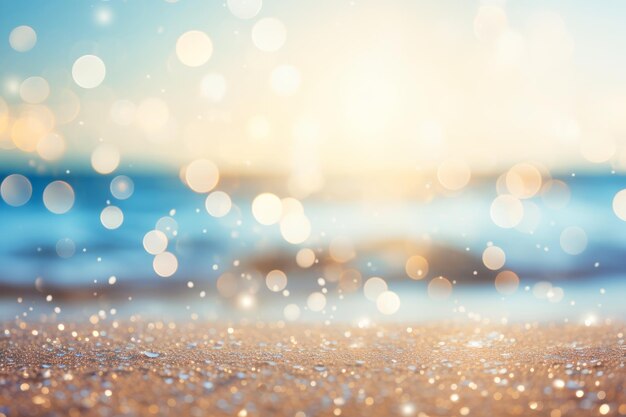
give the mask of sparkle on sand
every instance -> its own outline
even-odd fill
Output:
[[[575,325],[528,325],[482,326],[467,324],[443,324],[412,327],[396,325],[363,329],[347,326],[261,324],[229,327],[206,323],[181,324],[137,321],[93,325],[7,324],[0,337],[0,415],[13,416],[49,415],[90,416],[141,415],[222,416],[380,416],[397,415],[434,416],[578,416],[626,414],[626,383],[624,326],[615,324],[586,327]]]

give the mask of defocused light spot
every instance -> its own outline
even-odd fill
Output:
[[[299,267],[304,268],[308,268],[312,266],[315,262],[316,258],[315,252],[311,249],[307,248],[303,248],[298,251],[296,255],[296,262]]]
[[[540,189],[542,184],[542,177],[540,171],[533,165],[526,163],[520,163],[512,167],[506,174],[506,184],[507,188],[512,195],[518,198],[524,199],[533,197]]]
[[[99,6],[94,12],[94,18],[97,24],[102,25],[100,26],[105,26],[111,23],[113,19],[113,15],[112,11],[109,7],[103,6]]]
[[[144,235],[143,242],[143,246],[146,251],[147,252],[152,255],[157,255],[164,252],[166,250],[168,243],[168,239],[166,235],[162,231],[158,230],[152,230]]]
[[[56,252],[59,257],[64,258],[69,258],[73,256],[75,252],[75,244],[72,240],[68,238],[64,238],[59,240],[56,244]]]
[[[266,276],[266,284],[269,289],[274,292],[280,292],[286,287],[287,283],[287,278],[286,274],[282,271],[278,270],[271,270]]]
[[[329,249],[330,254],[333,259],[337,262],[343,263],[347,262],[352,259],[356,256],[356,252],[353,245],[352,241],[348,237],[344,236],[337,236],[330,242]]]
[[[427,260],[423,257],[419,255],[414,255],[409,258],[406,262],[405,267],[406,272],[409,277],[415,280],[420,280],[426,277],[428,273],[429,269],[429,265]]]
[[[110,184],[110,189],[111,193],[116,199],[121,200],[125,200],[131,197],[134,192],[134,183],[131,178],[123,175],[114,177]]]
[[[173,238],[177,236],[178,232],[178,225],[177,221],[173,218],[168,216],[164,216],[159,219],[156,223],[155,228],[156,229],[164,233],[169,238]]]
[[[116,170],[120,162],[120,154],[118,148],[113,145],[104,143],[106,144],[101,144],[92,152],[91,159],[92,166],[95,171],[101,174],[108,174]]]
[[[242,19],[250,19],[256,16],[260,11],[262,7],[262,0],[227,0],[227,6],[230,12],[236,17]]]
[[[587,236],[585,232],[582,228],[575,226],[571,226],[566,228],[561,232],[560,239],[560,245],[564,252],[571,255],[577,255],[581,253],[586,249],[587,243]]]
[[[36,149],[41,158],[48,161],[52,161],[57,160],[62,157],[65,152],[66,148],[65,139],[64,141],[63,137],[56,133],[50,133],[42,138],[37,144]]]
[[[35,151],[40,140],[50,133],[50,128],[46,125],[46,121],[42,118],[43,114],[33,112],[18,118],[14,122],[11,128],[11,138],[15,146],[19,149],[25,152],[31,152]]]
[[[403,416],[412,416],[415,414],[416,408],[415,410],[415,405],[411,403],[405,403],[401,405],[400,409]]]
[[[260,224],[267,225],[271,225],[277,223],[280,219],[282,215],[282,202],[276,195],[269,193],[262,193],[255,197],[252,203],[252,212],[254,217]]]
[[[46,208],[51,212],[57,214],[63,214],[69,211],[73,206],[75,197],[73,188],[67,183],[63,181],[53,181],[45,187],[43,194],[43,201]]]
[[[564,292],[562,288],[558,287],[552,287],[547,291],[546,296],[547,300],[552,303],[557,303],[561,301],[564,297]]]
[[[197,30],[193,30],[183,33],[178,39],[176,45],[176,53],[179,60],[185,65],[191,67],[198,67],[209,61],[213,51],[213,45],[211,40],[208,35],[203,32]]]
[[[124,216],[122,210],[115,206],[106,206],[102,211],[100,217],[101,222],[104,227],[111,230],[119,228],[123,224]]]
[[[114,122],[119,125],[124,126],[128,126],[134,121],[135,115],[137,109],[134,103],[128,100],[117,100],[112,104],[110,112],[111,117]]]
[[[220,102],[224,97],[226,93],[227,89],[227,84],[225,79],[223,75],[218,73],[209,73],[202,78],[200,87],[201,89],[201,94],[208,99],[213,102]]]
[[[237,284],[237,280],[235,276],[231,273],[225,273],[219,277],[216,283],[217,290],[222,297],[229,298],[233,297],[237,292],[238,287]]]
[[[194,191],[198,193],[205,193],[211,191],[217,184],[219,180],[219,172],[214,163],[206,159],[197,159],[192,162],[186,167],[185,174],[185,180],[188,186]]]
[[[504,295],[510,295],[516,292],[519,285],[519,278],[514,272],[506,270],[508,271],[502,271],[498,273],[495,279],[495,284],[496,290],[500,293]]]
[[[356,291],[360,288],[362,280],[361,274],[358,270],[354,269],[346,269],[340,273],[338,288],[344,293],[351,293]]]
[[[308,296],[307,301],[307,305],[310,310],[316,312],[323,310],[326,305],[326,296],[320,292],[313,292]]]
[[[28,103],[35,104],[41,103],[47,99],[50,93],[50,88],[48,82],[44,78],[37,76],[26,78],[21,84],[20,87],[20,96],[22,100]]]
[[[570,200],[571,194],[570,190],[567,184],[559,180],[551,180],[546,182],[542,189],[542,198],[547,207],[557,210],[566,207]]]
[[[366,298],[372,301],[376,302],[379,295],[388,290],[387,282],[383,279],[378,277],[370,277],[365,283],[363,289],[364,294]]]
[[[256,22],[252,29],[252,40],[254,44],[259,50],[267,52],[274,52],[280,49],[284,44],[286,40],[286,29],[283,23],[275,18],[269,17],[267,18],[263,18]]]
[[[83,55],[74,62],[72,69],[72,76],[77,85],[85,89],[89,89],[97,87],[104,81],[106,74],[106,68],[104,62],[98,57],[94,55]]]
[[[524,213],[523,206],[520,200],[512,195],[504,194],[495,198],[490,207],[490,215],[493,222],[498,226],[502,228],[512,228],[518,225],[522,220]]]
[[[301,81],[301,77],[298,69],[290,65],[281,65],[273,69],[270,76],[270,84],[272,89],[277,95],[286,97],[295,94],[299,89]]]
[[[282,209],[282,218],[289,214],[300,215],[304,215],[304,208],[302,204],[297,198],[288,197],[281,199]]]
[[[296,321],[300,316],[300,308],[295,304],[289,304],[283,309],[283,314],[286,320],[291,321]]]
[[[395,314],[399,310],[400,306],[400,299],[398,295],[394,292],[390,291],[384,291],[377,297],[376,301],[376,305],[379,312],[386,315],[390,315]]]
[[[243,293],[244,294],[240,294],[237,298],[237,305],[240,309],[244,310],[248,310],[252,308],[256,305],[256,301],[255,297],[251,294]],[[238,414],[241,415],[241,413]]]
[[[543,299],[547,298],[548,294],[548,292],[552,289],[552,285],[550,282],[544,281],[540,281],[534,285],[532,290],[534,298]]]
[[[441,300],[446,299],[451,295],[452,291],[452,285],[449,280],[444,277],[440,276],[431,280],[428,285],[427,291],[430,298],[437,300]]]
[[[612,206],[614,212],[617,217],[626,222],[626,188],[616,193],[613,199]]]
[[[310,222],[306,216],[302,213],[289,213],[280,220],[280,229],[282,237],[289,243],[294,244],[299,244],[305,241],[309,238],[311,231],[311,227]]]
[[[177,271],[178,267],[178,261],[174,254],[168,252],[164,252],[155,256],[153,263],[153,268],[156,274],[162,277],[170,277]]]
[[[602,163],[607,161],[615,155],[616,149],[615,139],[607,133],[597,133],[592,136],[586,136],[581,139],[580,146],[580,152],[584,158],[593,163]]]
[[[437,172],[437,177],[442,186],[448,190],[455,191],[465,187],[469,182],[471,176],[471,172],[470,168],[464,160],[457,158],[451,158],[442,162],[439,166]]]
[[[29,26],[24,25],[16,27],[12,30],[9,36],[9,44],[15,51],[20,52],[26,52],[33,48],[37,41],[37,35],[34,29]]]
[[[18,207],[27,203],[30,199],[32,195],[32,186],[29,180],[25,176],[18,174],[11,174],[4,179],[0,185],[0,194],[5,202],[7,204],[14,207]]]
[[[497,270],[503,267],[505,263],[506,258],[505,253],[500,247],[494,246],[488,246],[484,251],[482,255],[482,260],[484,264],[488,269],[493,270]]]
[[[232,202],[230,196],[226,193],[222,191],[214,191],[208,195],[205,201],[205,207],[207,211],[211,216],[219,218],[224,216],[228,214],[232,207]]]

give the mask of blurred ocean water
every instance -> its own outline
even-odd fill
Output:
[[[254,270],[263,275],[271,269],[283,269],[289,277],[288,289],[295,295],[304,295],[318,287],[316,279],[324,274],[323,270],[301,270],[292,264],[299,247],[327,248],[329,240],[339,235],[349,237],[354,243],[358,255],[352,265],[360,270],[364,277],[383,276],[390,286],[416,303],[428,304],[424,281],[410,281],[404,272],[405,253],[398,253],[396,242],[405,242],[401,247],[429,248],[428,255],[440,260],[432,263],[428,278],[443,274],[457,284],[455,289],[478,307],[487,295],[497,304],[500,297],[493,288],[493,272],[482,267],[481,256],[489,241],[506,252],[506,267],[520,276],[520,298],[537,282],[544,280],[565,289],[564,306],[574,293],[584,300],[586,294],[603,294],[603,299],[590,302],[590,308],[602,300],[615,315],[626,312],[619,302],[626,294],[626,224],[614,215],[611,205],[613,197],[626,183],[626,179],[618,176],[579,176],[562,178],[570,187],[571,197],[566,207],[556,210],[548,207],[540,196],[527,201],[525,221],[516,230],[496,227],[490,217],[490,204],[497,194],[493,181],[478,182],[455,196],[440,196],[429,202],[383,199],[377,201],[337,200],[312,197],[302,202],[312,225],[311,239],[298,247],[290,245],[282,239],[277,226],[260,226],[252,217],[250,204],[257,191],[251,186],[223,187],[233,198],[233,208],[227,216],[217,219],[209,215],[204,207],[205,196],[191,191],[174,175],[129,175],[134,182],[134,194],[127,200],[115,200],[109,189],[112,176],[72,175],[67,178],[32,176],[33,196],[28,204],[15,208],[0,202],[0,284],[7,295],[43,287],[66,291],[97,288],[101,291],[130,288],[153,297],[170,296],[172,288],[184,288],[188,280],[214,296],[216,279],[237,264],[240,271]],[[152,268],[152,257],[143,248],[142,237],[157,226],[170,236],[168,249],[177,256],[180,268],[172,278],[159,278]],[[57,178],[67,180],[75,190],[77,200],[71,211],[63,215],[52,214],[43,206],[42,193],[46,185]],[[580,255],[570,255],[562,249],[561,235],[564,229],[573,226],[581,228],[587,237],[586,249]],[[120,207],[124,214],[124,223],[118,230],[107,230],[100,222],[100,212],[109,203]],[[344,300],[344,306],[354,300],[352,311],[359,311],[358,298],[354,294]],[[75,250],[71,257],[62,257],[63,248],[73,243]],[[105,285],[110,276],[116,276],[116,286]],[[534,301],[520,304],[520,308],[532,308]]]

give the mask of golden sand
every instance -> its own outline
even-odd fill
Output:
[[[419,416],[569,416],[626,415],[626,361],[625,326],[616,324],[587,327],[576,325],[526,325],[486,326],[475,324],[388,325],[365,328],[341,326],[262,324],[229,327],[212,323],[124,322],[91,325],[6,323],[0,337],[0,416],[92,416],[145,415],[209,416]]]

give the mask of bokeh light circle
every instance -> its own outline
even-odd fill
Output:
[[[565,228],[560,235],[560,245],[564,252],[571,255],[577,255],[581,253],[586,249],[588,240],[587,235],[583,229],[579,227],[575,226],[571,226]]]
[[[152,230],[144,235],[143,242],[143,246],[147,253],[153,255],[157,255],[164,252],[167,248],[168,242],[168,238],[165,233],[159,230]]]
[[[169,277],[175,274],[178,268],[178,261],[175,255],[169,252],[163,252],[157,255],[156,255],[153,261],[153,268],[156,274],[162,277]]]
[[[518,288],[519,284],[519,277],[514,272],[506,270],[498,273],[495,279],[495,287],[498,292],[503,295],[510,295],[516,292]]]
[[[429,265],[427,260],[423,257],[419,255],[414,255],[407,260],[405,264],[405,271],[410,278],[416,280],[420,280],[426,277],[429,271]]]
[[[4,179],[0,185],[0,194],[5,202],[7,204],[14,207],[18,207],[27,203],[30,199],[32,195],[32,186],[29,180],[25,176],[18,174],[11,174]]]
[[[491,270],[497,270],[503,267],[506,260],[506,256],[504,251],[500,247],[494,246],[488,246],[483,252],[482,256],[482,260],[485,266],[486,267]]]
[[[626,221],[626,188],[616,193],[613,199],[612,203],[612,207],[615,214],[620,220]]]
[[[435,300],[445,300],[451,295],[452,291],[452,283],[446,278],[441,276],[433,279],[429,282],[427,290],[429,297]]]
[[[313,292],[308,296],[307,301],[307,305],[309,309],[314,312],[318,312],[324,309],[326,305],[326,297],[323,293],[319,292]]]
[[[72,76],[77,85],[86,89],[91,89],[99,86],[104,81],[106,74],[106,67],[103,61],[98,56],[92,55],[83,55],[74,62],[72,69]]]
[[[287,285],[287,276],[283,271],[279,270],[271,270],[266,276],[266,285],[271,291],[275,292],[279,292],[283,290]]]
[[[20,96],[22,99],[24,101],[31,104],[37,104],[42,102],[46,100],[50,93],[50,88],[48,82],[42,77],[37,76],[33,76],[26,79],[20,84]]]
[[[502,228],[512,228],[517,226],[522,221],[524,213],[523,205],[519,199],[512,195],[508,194],[504,194],[495,198],[490,207],[490,215],[493,222],[498,226]]]
[[[462,189],[469,183],[471,176],[471,171],[469,165],[463,160],[459,158],[450,158],[442,162],[439,166],[437,172],[437,177],[441,185],[445,188],[451,191],[456,191]]]
[[[219,178],[219,172],[217,166],[209,160],[205,159],[197,159],[192,162],[186,167],[185,174],[185,179],[188,186],[194,191],[198,193],[205,193],[210,191],[218,184]]]
[[[46,208],[51,212],[55,214],[63,214],[69,211],[74,205],[75,196],[73,188],[67,183],[63,181],[53,181],[45,187],[43,194],[43,201]]]
[[[372,301],[376,302],[379,295],[388,290],[388,286],[385,280],[379,277],[370,277],[365,283],[363,287],[363,291],[366,298]]]
[[[72,257],[75,253],[76,246],[73,240],[69,238],[63,238],[58,241],[55,246],[56,252],[59,257],[67,259]]]
[[[227,215],[230,211],[232,207],[232,202],[230,196],[226,193],[222,191],[214,191],[208,195],[205,201],[205,206],[206,210],[211,216],[219,218]]]
[[[571,192],[568,185],[564,182],[560,180],[551,180],[546,182],[542,188],[542,198],[544,202],[549,208],[557,210],[564,208],[568,205],[571,197]]]
[[[100,220],[103,226],[109,230],[113,230],[119,228],[122,224],[124,220],[124,215],[122,211],[119,207],[113,206],[106,206],[102,211],[100,215]]]
[[[286,40],[287,31],[285,26],[279,19],[271,17],[263,18],[256,22],[252,29],[252,39],[255,46],[260,50],[266,52],[274,52],[279,50],[284,44]]]
[[[101,174],[108,174],[116,170],[120,162],[120,152],[116,146],[109,144],[101,144],[91,153],[91,163],[94,170]]]
[[[50,161],[54,161],[60,159],[64,155],[66,148],[66,144],[64,138],[60,135],[56,133],[50,133],[43,137],[37,144],[36,150],[40,157],[45,160]]]
[[[271,193],[262,193],[255,197],[252,203],[252,212],[255,219],[262,225],[271,225],[276,223],[281,219],[283,207],[280,198]]]
[[[121,200],[125,200],[129,198],[133,195],[134,191],[134,183],[130,177],[124,175],[120,175],[113,178],[110,184],[110,189],[111,193],[116,199]]]
[[[299,267],[303,268],[307,268],[311,267],[315,263],[316,257],[315,253],[312,249],[308,248],[302,248],[297,252],[296,257],[296,262]]]
[[[262,0],[227,0],[227,6],[230,12],[236,17],[240,19],[250,19],[255,17],[260,11],[262,7]]]
[[[198,67],[209,61],[213,52],[213,45],[211,40],[207,34],[201,31],[195,30],[194,30],[183,33],[178,39],[176,45],[176,54],[179,60],[185,65],[191,67]]]
[[[395,314],[399,310],[400,306],[400,298],[395,292],[391,291],[383,291],[376,299],[376,305],[379,312],[385,315],[390,315]]]
[[[29,26],[23,25],[15,28],[10,32],[9,39],[9,44],[15,51],[20,52],[26,52],[32,49],[36,45],[37,39],[37,35],[34,29]]]
[[[280,231],[282,236],[288,243],[295,244],[301,244],[309,238],[311,231],[311,224],[307,217],[301,213],[287,213],[280,221]]]
[[[531,198],[541,189],[542,183],[542,176],[539,170],[533,165],[526,163],[520,163],[512,167],[506,174],[506,185],[510,194],[520,199]]]

